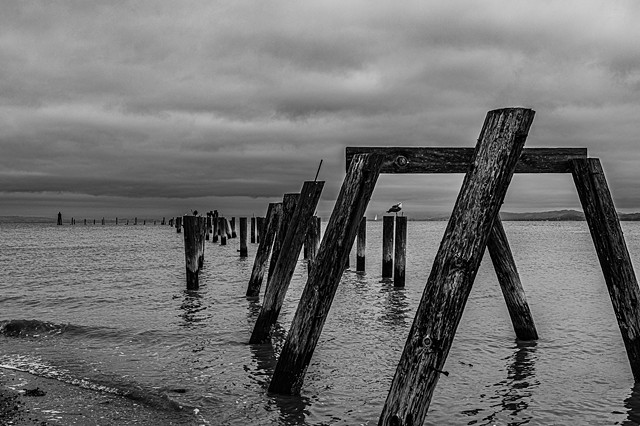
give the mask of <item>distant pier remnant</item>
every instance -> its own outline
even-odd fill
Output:
[[[247,217],[239,217],[240,237],[240,250],[239,248],[240,257],[248,257],[247,238]]]
[[[227,244],[227,237],[226,228],[225,224],[226,220],[224,217],[219,217],[217,218],[218,222],[218,226],[220,241],[220,245],[223,246]]]
[[[256,243],[256,220],[255,216],[252,216],[251,218],[250,225],[251,223],[250,237],[250,241],[252,244]]]
[[[207,241],[210,240],[210,234],[212,231],[212,212],[207,212],[206,221],[206,231],[205,238]]]
[[[395,230],[394,257],[394,274],[393,278],[395,287],[404,287],[405,285],[406,248],[407,228],[407,216],[397,216],[395,219],[396,223]]]
[[[237,238],[236,227],[236,217],[231,217],[230,223],[231,229],[231,238]]]
[[[176,217],[175,220],[176,232],[179,233],[182,231],[182,225],[183,217]]]
[[[62,216],[61,212],[59,212],[57,218],[57,225],[59,226],[63,224],[62,220]]]
[[[206,224],[205,218],[198,216],[186,215],[180,218],[183,223],[184,229],[185,257],[186,265],[186,273],[187,289],[193,290],[199,288],[199,273],[203,265],[204,259]]]
[[[382,278],[391,278],[393,273],[393,256],[394,234],[394,216],[383,216],[383,226],[382,249]]]

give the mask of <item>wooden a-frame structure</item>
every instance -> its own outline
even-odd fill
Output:
[[[379,421],[379,425],[407,426],[423,424],[438,379],[445,362],[485,249],[490,252],[517,336],[521,339],[537,339],[537,334],[498,213],[513,173],[572,173],[573,177],[604,275],[635,380],[640,380],[640,292],[620,225],[600,162],[597,158],[587,158],[587,149],[523,149],[535,112],[529,109],[507,108],[488,112],[476,148],[347,148],[347,166],[348,170],[268,389],[273,393],[298,394],[320,335],[360,223],[380,173],[465,173],[464,180],[428,279]]]

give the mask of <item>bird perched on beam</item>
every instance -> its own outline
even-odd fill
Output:
[[[387,212],[387,213],[391,213],[392,212],[396,214],[397,217],[397,213],[402,209],[402,202],[401,202],[391,206],[391,207]]]

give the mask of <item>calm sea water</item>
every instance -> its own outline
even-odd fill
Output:
[[[376,425],[446,222],[408,222],[407,284],[403,290],[380,278],[381,222],[368,222],[367,273],[345,272],[299,397],[279,397],[266,391],[283,339],[291,321],[307,275],[305,261],[298,262],[272,345],[248,345],[248,340],[261,303],[244,297],[257,245],[250,245],[250,258],[238,258],[238,238],[223,246],[207,241],[200,291],[185,291],[183,236],[167,226],[0,224],[0,364],[90,388],[131,395],[170,413],[174,403],[184,407],[183,412],[167,417],[188,424],[235,425]],[[488,255],[482,263],[445,368],[451,375],[440,377],[426,424],[491,425],[639,424],[640,418],[640,386],[635,387],[609,298],[585,222],[504,222],[540,337],[537,342],[517,342]],[[640,222],[622,224],[634,264],[640,265]]]

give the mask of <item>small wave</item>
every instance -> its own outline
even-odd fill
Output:
[[[9,337],[39,337],[43,335],[53,335],[60,334],[70,327],[70,325],[57,324],[49,322],[37,320],[9,320],[7,321],[0,321],[0,334]]]

